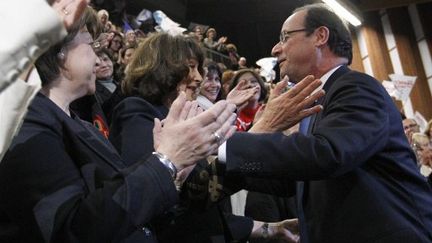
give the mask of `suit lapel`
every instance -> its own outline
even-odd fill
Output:
[[[343,65],[334,72],[329,78],[326,82],[323,88],[325,91],[327,93],[335,82],[337,80],[342,76],[348,72],[351,71],[346,65]],[[311,119],[309,124],[308,133],[306,134],[311,134],[315,127],[316,121],[321,117],[322,113],[322,111],[320,112],[315,114],[311,116]],[[323,96],[314,103],[314,105],[322,104],[325,102],[326,96]]]

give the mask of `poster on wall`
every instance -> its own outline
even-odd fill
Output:
[[[389,76],[393,84],[396,91],[394,97],[399,100],[404,102],[405,101],[409,98],[410,93],[416,81],[417,77],[415,76],[410,76],[398,74],[390,74]]]

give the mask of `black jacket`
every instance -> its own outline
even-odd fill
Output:
[[[39,93],[30,106],[22,127],[0,165],[0,242],[135,242],[156,242],[154,235],[147,224],[167,214],[178,201],[178,195],[169,172],[153,155],[139,161],[133,166],[125,167],[120,157],[112,146],[92,125],[68,116],[50,100]]]
[[[432,242],[432,191],[425,178],[421,176],[416,165],[415,156],[409,145],[403,130],[400,115],[392,100],[380,83],[370,76],[350,70],[343,65],[331,75],[324,87],[326,94],[319,102],[324,106],[323,111],[311,117],[308,135],[297,133],[285,137],[282,133],[266,134],[256,134],[238,133],[227,141],[227,171],[246,175],[251,175],[267,178],[258,186],[260,191],[282,195],[296,193],[302,242],[362,242],[394,243],[399,242]],[[268,181],[279,177],[280,183]]]

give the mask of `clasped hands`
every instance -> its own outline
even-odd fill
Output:
[[[278,222],[270,223],[266,223],[259,221],[254,221],[254,227],[252,232],[250,238],[262,239],[281,240],[285,242],[296,243],[300,242],[299,226],[298,219],[294,218],[295,219],[288,219]]]
[[[235,127],[233,124],[236,118],[235,112],[235,106],[224,101],[219,101],[209,109],[204,111],[199,107],[196,101],[187,101],[185,93],[183,91],[173,103],[167,116],[162,122],[156,118],[153,133],[155,151],[166,155],[174,164],[179,171],[194,164],[199,160],[207,157],[215,152],[221,143],[225,142],[235,131]]]

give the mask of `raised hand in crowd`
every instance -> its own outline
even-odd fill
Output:
[[[93,45],[95,52],[96,52],[102,49],[108,48],[109,44],[113,37],[114,36],[109,33],[105,33],[105,32],[99,35],[94,42],[95,44]]]
[[[324,90],[321,90],[314,92],[321,84],[321,80],[315,79],[313,75],[309,75],[286,92],[283,92],[288,84],[287,85],[287,80],[283,80],[276,85],[271,94],[260,119],[255,123],[249,131],[255,133],[283,131],[293,126],[305,117],[309,116],[322,110],[322,105],[316,105],[306,109],[303,107],[310,107],[314,102],[325,94]]]
[[[237,109],[240,110],[247,104],[248,100],[258,92],[259,92],[259,87],[255,86],[249,86],[248,81],[246,80],[241,80],[235,87],[234,89],[229,92],[225,100],[229,103],[236,105]]]
[[[218,43],[221,44],[222,44],[226,43],[227,39],[227,37],[226,36],[222,36],[224,37],[220,37],[218,40]]]
[[[49,2],[52,7],[58,14],[66,29],[68,29],[78,20],[79,20],[82,14],[86,7],[90,2],[90,0],[50,0]]]

